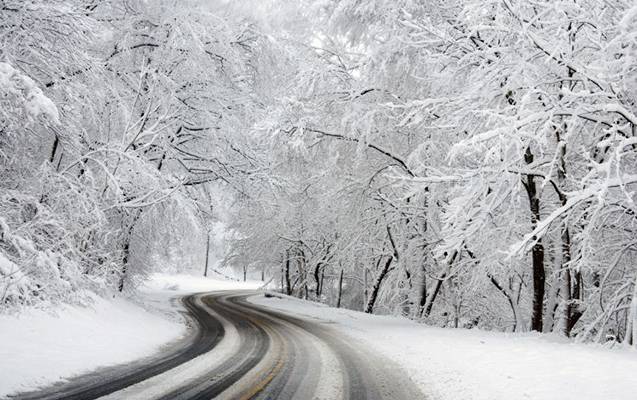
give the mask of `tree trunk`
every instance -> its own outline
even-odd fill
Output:
[[[386,229],[388,236],[389,241],[393,251],[392,255],[388,258],[380,272],[373,286],[364,311],[367,313],[373,313],[373,308],[375,304],[379,291],[384,279],[389,271],[392,263],[394,260],[397,261],[399,260],[399,255],[389,226],[387,226]]]
[[[497,290],[505,296],[509,304],[511,311],[513,315],[514,324],[512,328],[512,332],[516,332],[521,324],[520,323],[520,317],[517,310],[517,306],[514,301],[514,300],[507,290],[501,285],[499,283],[491,274],[487,274],[491,282],[496,288]]]
[[[208,231],[207,234],[207,238],[206,251],[205,264],[204,277],[206,277],[208,276],[209,256],[210,239],[210,235]]]
[[[572,298],[569,323],[568,327],[568,335],[570,336],[572,330],[582,316],[584,311],[583,304],[583,282],[581,272],[576,270],[577,271],[570,271],[572,278]]]
[[[314,271],[314,277],[316,284],[316,294],[317,300],[321,296],[323,289],[323,279],[325,267],[326,267],[330,260],[330,252],[332,245],[330,244],[326,246],[325,252],[320,261],[318,262]]]
[[[130,233],[126,238],[123,248],[122,267],[121,271],[121,275],[119,279],[118,290],[119,292],[123,292],[124,288],[125,280],[127,272],[127,267],[129,259],[130,251]],[[132,231],[132,226],[129,230]]]
[[[298,297],[307,299],[308,295],[307,281],[306,264],[306,260],[304,251],[300,248],[296,248],[295,250],[297,261],[297,267],[299,286]],[[296,287],[296,281],[294,285]]]
[[[568,337],[571,335],[571,331],[582,315],[580,300],[581,290],[580,286],[581,280],[581,274],[577,271],[573,280],[572,270],[569,264],[572,260],[571,247],[571,241],[570,232],[566,219],[563,223],[561,238],[561,251],[562,257],[561,270],[564,271],[564,281],[563,286],[565,303],[563,307],[564,317],[563,334]],[[556,129],[557,149],[559,156],[559,163],[557,173],[559,187],[558,194],[562,206],[566,205],[567,201],[567,197],[563,192],[563,188],[566,177],[566,146],[561,138],[561,129]],[[566,130],[567,126],[565,123],[562,128]]]
[[[565,319],[564,332],[565,336],[569,337],[576,323],[578,322],[582,315],[580,300],[581,300],[580,295],[581,292],[580,287],[581,276],[577,271],[574,277],[572,271],[567,264],[571,262],[571,256],[570,249],[571,245],[569,231],[566,225],[562,234],[563,260],[562,267],[565,273],[565,280],[564,285],[566,301],[565,310]]]
[[[541,238],[533,238],[536,242],[532,249],[532,266],[533,288],[532,309],[531,330],[543,332],[543,306],[545,291],[544,249]],[[528,174],[526,178],[525,186],[529,200],[531,215],[531,230],[535,229],[540,219],[540,204],[534,175]],[[527,147],[524,158],[527,164],[532,164],[534,157],[529,147]]]
[[[368,298],[368,270],[367,266],[362,267],[364,268],[364,300],[365,302]]]
[[[422,270],[423,276],[422,274],[421,286],[419,296],[420,317],[422,317],[424,312],[424,308],[426,304],[427,300],[427,281],[426,272],[423,266]]]
[[[402,289],[403,292],[401,301],[402,303],[402,315],[408,317],[412,316],[412,310],[413,302],[410,296],[412,292],[413,288],[412,279],[412,274],[408,269],[403,266],[405,274],[405,282]]]
[[[321,293],[321,285],[320,272],[321,262],[319,262],[315,268],[313,274],[316,284],[315,292],[317,300],[320,297]]]
[[[285,290],[284,276],[285,274],[283,265],[282,263],[281,270],[280,279],[280,283],[281,293],[285,293],[286,288]]]
[[[635,278],[632,297],[629,310],[629,314],[627,319],[626,330],[626,336],[628,344],[637,348],[637,278]]]
[[[57,134],[54,136],[54,140],[52,145],[52,149],[49,160],[51,164],[54,162],[58,147],[59,143],[59,138]]]
[[[130,256],[130,245],[132,238],[134,228],[137,221],[141,215],[142,211],[140,210],[136,210],[130,223],[127,228],[124,240],[122,262],[121,276],[120,277],[118,287],[118,291],[121,292],[124,290],[125,281],[128,270],[128,264]]]
[[[386,261],[375,281],[373,286],[364,311],[366,313],[373,313],[373,309],[378,295],[379,291],[384,279],[389,271],[391,265],[394,258],[390,256]]]
[[[423,317],[427,318],[430,314],[432,310],[433,305],[440,291],[443,282],[451,272],[451,268],[460,251],[455,250],[452,256],[447,265],[447,269],[439,279],[436,279],[435,285],[433,289],[430,293],[425,303]]]
[[[290,279],[290,257],[289,250],[287,250],[286,253],[286,258],[285,263],[284,274],[286,286],[286,294],[291,296],[292,292],[292,291]]]
[[[430,294],[428,300],[427,298],[426,304],[424,308],[423,317],[428,317],[431,313],[434,302],[439,292],[443,282],[446,276],[446,274],[439,279],[437,279],[434,287]]]
[[[343,274],[343,269],[341,269],[339,277],[338,292],[337,302],[336,307],[339,308],[340,308],[341,304],[342,294]]]

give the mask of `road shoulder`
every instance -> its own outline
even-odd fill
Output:
[[[431,327],[398,317],[373,315],[354,311],[334,308],[277,294],[276,297],[252,296],[248,301],[329,327],[352,338],[355,343],[362,345],[399,365],[424,393],[434,400],[505,400],[527,398],[537,400],[553,400],[558,392],[561,400],[602,399],[633,400],[637,389],[634,372],[637,368],[637,351],[624,348],[609,349],[600,345],[575,343],[553,336],[528,333],[517,334],[458,329],[447,329]]]

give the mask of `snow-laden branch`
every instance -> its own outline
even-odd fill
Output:
[[[581,204],[597,197],[599,203],[603,203],[605,193],[611,188],[622,187],[633,184],[637,184],[637,175],[628,175],[621,178],[610,179],[605,182],[577,192],[568,192],[566,204],[556,209],[548,216],[538,223],[535,229],[520,241],[511,246],[508,254],[512,257],[518,257],[524,254],[544,236],[551,225],[560,220],[568,217],[568,211]]]

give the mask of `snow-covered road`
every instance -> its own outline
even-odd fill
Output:
[[[241,398],[247,396],[299,399],[378,398],[448,400],[589,400],[598,399],[633,400],[637,387],[633,374],[637,367],[637,353],[627,348],[606,348],[600,345],[574,343],[563,338],[537,334],[511,334],[474,330],[434,328],[398,317],[372,315],[331,307],[278,294],[267,296],[255,289],[262,284],[221,281],[197,277],[156,275],[148,284],[139,300],[144,308],[123,300],[106,301],[97,299],[92,308],[63,307],[56,316],[43,312],[34,312],[17,317],[3,316],[0,320],[0,397],[56,383],[55,389],[38,393],[33,397],[70,398],[73,393],[83,399],[109,394],[104,398],[134,400],[186,398]],[[197,317],[190,324],[201,329],[187,329],[176,317],[185,306]],[[211,296],[191,296],[211,292]],[[66,384],[59,377],[71,379]]]
[[[266,297],[259,295],[248,299],[253,303],[331,327],[360,345],[373,350],[398,364],[430,400],[633,400],[637,398],[637,381],[633,372],[637,370],[637,351],[627,347],[617,346],[613,348],[598,344],[577,343],[559,336],[534,333],[508,333],[483,331],[478,329],[447,329],[432,327],[399,317],[366,314],[361,312],[330,307],[322,304],[281,295]]]
[[[221,399],[420,399],[425,397],[395,364],[378,356],[327,326],[294,317],[244,301],[246,297],[256,295],[253,291],[226,291],[185,297],[184,302],[199,327],[193,340],[143,364],[138,363],[78,378],[42,391],[19,395],[18,399],[139,399],[186,400],[219,398]]]

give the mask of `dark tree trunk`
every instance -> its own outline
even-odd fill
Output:
[[[300,248],[295,249],[297,264],[296,262],[298,275],[297,282],[292,286],[296,287],[296,283],[299,282],[298,297],[307,299],[308,295],[307,281],[308,277],[306,271],[306,260],[304,251]]]
[[[365,265],[364,270],[364,300],[365,302],[368,298],[368,269]],[[378,267],[379,263],[377,266]]]
[[[315,292],[317,299],[320,297],[321,293],[321,285],[320,272],[321,262],[319,262],[315,268],[314,271],[314,277],[316,284],[316,288]]]
[[[281,268],[280,283],[281,293],[285,293],[285,287],[284,278],[285,272],[284,274],[284,269],[283,264]]]
[[[123,292],[127,272],[127,268],[130,254],[130,240],[132,231],[132,227],[131,227],[125,241],[123,248],[122,266],[120,280],[119,278],[118,291]]]
[[[536,242],[532,249],[532,265],[533,287],[531,330],[542,332],[543,328],[543,307],[545,292],[544,249],[541,238],[533,238]],[[529,174],[526,177],[524,184],[529,199],[531,215],[531,230],[535,229],[540,219],[540,202],[534,176]],[[532,164],[534,157],[529,147],[527,147],[524,158],[527,164]]]
[[[408,317],[412,315],[412,310],[413,302],[410,296],[413,289],[412,279],[412,275],[410,271],[406,268],[404,269],[405,275],[405,280],[404,284],[406,288],[403,285],[403,292],[401,301],[402,303],[402,315],[406,316]]]
[[[140,209],[135,210],[131,221],[126,229],[126,232],[124,240],[123,251],[122,264],[121,275],[118,286],[118,289],[121,293],[123,290],[126,277],[128,271],[127,268],[130,256],[130,246],[133,235],[134,228],[138,220],[142,214],[142,210]]]
[[[386,276],[390,270],[391,265],[394,260],[399,261],[399,255],[389,226],[386,227],[389,241],[393,251],[393,255],[388,258],[380,272],[375,282],[366,306],[364,311],[367,313],[373,313],[373,308],[375,304],[380,288]]]
[[[428,317],[431,313],[434,303],[440,291],[442,284],[447,277],[450,272],[451,268],[457,257],[460,251],[455,250],[447,266],[447,270],[438,280],[437,278],[433,289],[426,300],[423,313],[423,317]]]
[[[286,258],[285,263],[284,274],[286,286],[286,294],[291,296],[292,292],[292,291],[290,279],[290,256],[289,251],[290,250],[286,251]]]
[[[206,249],[205,264],[204,277],[208,277],[209,255],[210,239],[210,235],[208,231],[207,234],[207,240]]]
[[[428,317],[432,311],[433,305],[437,296],[439,292],[446,275],[443,275],[441,278],[436,280],[436,283],[432,291],[429,296],[430,298],[426,301],[426,305],[424,309],[423,315],[424,317]]]
[[[326,246],[325,252],[323,256],[319,262],[318,262],[314,271],[314,277],[316,284],[316,294],[317,300],[321,296],[323,289],[323,281],[324,271],[330,259],[330,252],[332,245],[330,244]]]
[[[426,272],[423,266],[423,274],[422,278],[420,291],[419,298],[420,316],[422,317],[426,303],[427,299],[427,281]]]
[[[580,289],[581,278],[581,274],[577,271],[574,278],[570,264],[572,260],[571,244],[571,240],[568,222],[564,220],[561,235],[561,243],[562,263],[561,268],[564,272],[564,281],[563,288],[565,292],[564,295],[566,303],[564,313],[565,322],[564,327],[564,333],[567,337],[571,335],[571,331],[582,315],[580,301],[581,287]],[[563,191],[563,186],[566,180],[566,146],[561,139],[562,135],[561,132],[566,131],[567,127],[566,122],[561,129],[556,129],[556,137],[558,145],[559,159],[559,164],[557,172],[559,185],[559,189],[555,188],[563,206],[567,204],[567,197]]]
[[[583,314],[581,307],[581,302],[582,298],[581,291],[582,280],[581,273],[578,271],[573,272],[572,270],[567,268],[565,271],[565,280],[564,287],[567,291],[566,295],[567,303],[565,312],[566,322],[564,327],[566,336],[570,336],[573,329]],[[564,245],[568,245],[569,250],[568,253],[569,257],[568,260],[570,263],[570,239],[568,230],[564,231],[563,238],[566,234]]]
[[[543,303],[545,292],[545,274],[543,262],[544,256],[542,244],[536,244],[533,249],[533,305],[532,324],[531,329],[535,331],[542,332],[543,324]]]
[[[54,162],[58,147],[59,143],[59,138],[57,134],[54,136],[54,140],[52,145],[52,149],[49,160],[51,164]]]
[[[378,275],[373,286],[364,311],[366,313],[373,313],[373,310],[379,291],[384,279],[389,271],[394,257],[388,257],[384,265]]]
[[[491,282],[496,288],[500,292],[505,296],[510,306],[513,315],[514,323],[512,331],[515,332],[517,329],[517,325],[519,317],[517,314],[516,306],[513,299],[507,290],[505,290],[503,286],[499,284],[499,283],[492,275],[488,274],[488,276]]]

